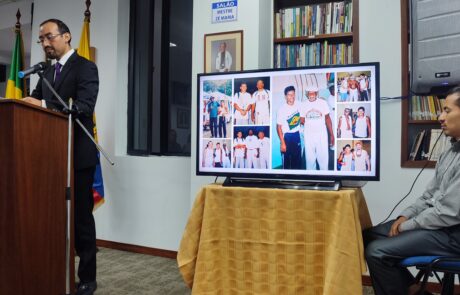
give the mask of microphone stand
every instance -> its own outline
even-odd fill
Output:
[[[66,224],[66,291],[65,295],[70,295],[70,255],[71,247],[70,243],[71,223],[71,167],[72,145],[72,109],[73,101],[71,97],[69,100],[69,105],[67,105],[43,74],[43,71],[38,71],[38,74],[42,80],[64,108],[64,112],[65,111],[69,113],[68,118],[68,142],[67,165],[67,181],[65,193],[67,217]],[[102,153],[105,158],[111,165],[115,164],[101,146],[97,143],[93,137],[84,126],[78,118],[75,118],[75,121],[81,128],[89,138],[95,145],[98,150]]]

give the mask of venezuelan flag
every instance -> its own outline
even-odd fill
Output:
[[[14,46],[12,59],[10,72],[7,84],[5,97],[12,99],[19,99],[23,98],[26,93],[26,90],[24,80],[18,77],[18,72],[23,70],[24,59],[24,49],[21,30],[16,28],[16,37],[15,46]]]
[[[94,210],[101,206],[104,202],[104,186],[100,161],[97,165],[94,177],[93,188]],[[91,57],[90,48],[90,28],[89,24],[90,22],[89,17],[85,17],[83,25],[79,46],[77,51],[79,55],[89,60],[94,61]],[[96,123],[96,117],[93,113],[94,128],[93,132],[95,140],[98,142],[97,130]],[[100,158],[99,152],[97,157]]]

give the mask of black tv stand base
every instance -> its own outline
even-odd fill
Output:
[[[224,182],[222,186],[235,186],[248,187],[271,188],[291,189],[306,190],[322,190],[335,191],[340,189],[340,181],[327,181],[305,180],[293,180],[271,179],[255,179],[241,178],[227,177]]]

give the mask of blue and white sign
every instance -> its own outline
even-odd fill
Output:
[[[232,0],[234,1],[225,1],[214,3],[212,3],[212,23],[217,23],[235,21],[237,20],[237,0]]]

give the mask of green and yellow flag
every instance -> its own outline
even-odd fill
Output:
[[[22,33],[19,27],[15,29],[16,37],[15,45],[13,50],[11,66],[9,77],[7,82],[6,93],[4,97],[14,99],[22,99],[26,93],[26,86],[23,79],[21,79],[17,76],[19,71],[23,70],[24,59],[24,49],[22,37]]]

